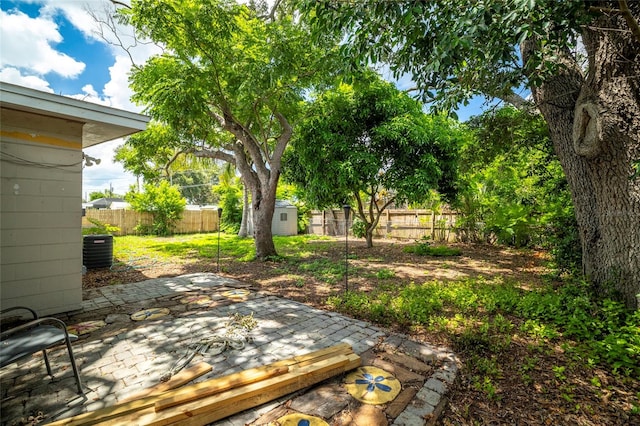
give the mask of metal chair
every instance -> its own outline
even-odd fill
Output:
[[[32,314],[33,319],[27,322],[0,332],[0,368],[4,367],[37,352],[42,351],[48,374],[53,377],[46,349],[53,346],[64,342],[67,348],[79,394],[84,394],[78,370],[73,353],[71,342],[77,340],[77,336],[68,332],[64,322],[56,318],[49,317],[39,318],[35,310],[25,307],[12,307],[0,311],[0,316],[15,310],[26,310]]]

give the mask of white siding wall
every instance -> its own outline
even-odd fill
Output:
[[[34,308],[40,315],[44,315],[78,309],[82,300],[82,247],[81,224],[82,124],[70,121],[39,116],[35,117],[12,111],[2,110],[2,161],[0,165],[0,300],[2,308],[19,305],[24,305]]]
[[[272,221],[272,231],[273,235],[288,236],[297,235],[297,207],[276,207]]]

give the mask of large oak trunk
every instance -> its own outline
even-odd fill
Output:
[[[640,179],[631,179],[634,162],[640,160],[640,40],[636,40],[631,33],[618,30],[625,27],[623,17],[603,16],[584,29],[583,38],[589,61],[586,77],[566,56],[565,69],[533,90],[533,96],[549,126],[554,145],[570,186],[583,248],[583,272],[600,294],[618,293],[630,309],[639,306],[636,296],[640,291]]]

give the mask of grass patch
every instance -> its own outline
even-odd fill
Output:
[[[178,235],[171,237],[141,236],[119,236],[114,238],[114,258],[122,258],[146,256],[164,259],[212,259],[217,257],[218,251],[218,234],[192,234],[188,235]],[[290,259],[305,259],[315,252],[318,247],[322,247],[323,242],[330,238],[306,235],[288,237],[274,237],[274,243],[280,256],[277,260]],[[236,235],[221,233],[219,238],[220,254],[221,258],[233,258],[234,260],[246,262],[255,259],[255,248],[253,238],[241,238]]]
[[[446,246],[442,245],[432,246],[427,243],[420,243],[412,245],[408,245],[403,248],[403,252],[410,253],[422,256],[444,257],[453,256],[459,256],[463,253],[460,249]]]

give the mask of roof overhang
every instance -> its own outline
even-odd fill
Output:
[[[32,89],[3,82],[0,82],[0,105],[6,108],[75,121],[83,123],[83,135],[82,146],[85,148],[145,130],[149,121],[149,117],[140,114],[75,99]]]

